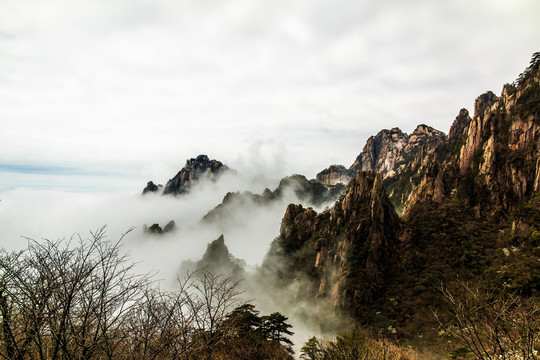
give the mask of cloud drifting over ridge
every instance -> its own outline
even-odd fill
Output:
[[[55,190],[33,190],[23,189],[0,192],[0,227],[2,231],[0,247],[9,251],[25,249],[28,237],[38,241],[44,238],[54,240],[79,235],[85,237],[91,231],[107,224],[108,239],[115,241],[130,228],[136,227],[123,241],[125,250],[130,252],[134,261],[140,262],[138,269],[142,272],[159,271],[158,278],[166,280],[166,285],[173,282],[182,260],[199,260],[205,252],[207,244],[223,234],[229,250],[235,257],[245,260],[249,266],[260,265],[271,241],[279,234],[280,223],[288,202],[298,202],[292,191],[286,190],[283,199],[261,205],[248,201],[227,207],[226,221],[201,222],[203,216],[220,203],[227,192],[233,191],[261,193],[266,186],[275,189],[278,184],[272,180],[259,178],[255,180],[228,173],[221,176],[217,182],[203,181],[192,188],[189,194],[177,197],[151,193],[143,196],[136,193],[67,192]],[[160,235],[143,232],[144,223],[148,226],[158,222],[163,228],[171,219],[175,221],[178,230]]]
[[[209,153],[231,165],[257,143],[273,143],[282,162],[280,173],[302,172],[310,176],[331,163],[350,165],[368,137],[382,128],[398,127],[411,132],[418,123],[426,123],[446,132],[461,107],[471,107],[475,97],[488,89],[498,93],[503,83],[512,81],[524,69],[538,42],[540,5],[535,1],[444,1],[435,3],[420,0],[408,2],[344,1],[301,1],[293,3],[281,1],[129,1],[5,0],[0,5],[0,163],[18,165],[76,166],[111,171],[142,173],[160,161],[171,172],[179,169],[178,162],[201,153]]]

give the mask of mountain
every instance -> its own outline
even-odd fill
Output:
[[[195,182],[199,181],[202,177],[207,177],[212,180],[216,179],[223,173],[229,170],[228,167],[219,161],[215,160],[211,160],[205,155],[200,155],[195,158],[187,160],[185,165],[178,174],[168,181],[163,191],[164,196],[168,194],[177,195],[187,193]]]
[[[223,274],[227,276],[231,276],[237,279],[243,274],[243,266],[246,266],[242,261],[235,258],[229,251],[225,243],[224,236],[220,235],[217,239],[209,243],[205,252],[200,260],[196,261],[187,260],[182,262],[179,272],[182,276],[188,272],[203,270],[216,274]]]
[[[345,189],[345,185],[341,184],[331,185],[326,186],[317,181],[309,180],[304,175],[292,175],[281,179],[277,188],[272,191],[267,188],[260,194],[255,194],[251,192],[228,192],[223,199],[222,203],[217,205],[214,209],[210,210],[203,218],[203,222],[232,222],[229,215],[236,209],[251,205],[263,206],[287,199],[297,199],[313,206],[319,206],[329,202],[335,201]]]
[[[520,82],[515,85],[506,84],[499,98],[491,92],[487,92],[478,97],[475,102],[474,114],[472,119],[463,108],[450,129],[447,145],[449,152],[445,159],[431,161],[429,168],[424,177],[411,193],[408,199],[408,208],[405,213],[416,204],[430,201],[441,203],[446,199],[464,199],[464,205],[472,207],[476,210],[477,216],[494,211],[505,218],[518,205],[531,199],[534,193],[540,191],[540,80],[539,62],[530,67]]]
[[[396,176],[404,172],[408,165],[412,163],[420,157],[422,162],[429,161],[442,155],[438,152],[433,150],[436,144],[443,142],[447,139],[445,134],[431,127],[424,125],[419,125],[409,136],[398,128],[394,128],[390,130],[382,130],[375,136],[369,138],[363,150],[349,169],[354,172],[371,170],[382,174],[384,178]],[[425,151],[430,148],[432,151]]]
[[[179,195],[188,193],[192,186],[203,178],[207,178],[214,181],[222,174],[227,171],[233,171],[218,160],[210,160],[207,155],[200,155],[195,158],[188,159],[184,167],[171,179],[167,183],[162,192],[163,195]],[[143,191],[143,195],[149,192],[157,192],[162,185],[157,186],[151,181],[149,181],[146,188]]]
[[[447,137],[444,133],[429,126],[421,124],[409,135],[403,132],[397,127],[390,130],[385,129],[368,139],[362,151],[348,169],[341,165],[333,165],[317,174],[317,180],[324,184],[342,183],[346,184],[355,176],[358,171],[373,171],[382,174],[389,196],[400,214],[408,202],[408,198],[412,189],[409,179],[418,174],[420,169],[425,167],[434,160],[442,161],[447,153]]]
[[[377,332],[399,337],[416,345],[447,346],[448,337],[439,334],[439,324],[431,314],[432,310],[444,313],[450,311],[440,287],[457,292],[464,281],[497,297],[506,292],[520,295],[520,303],[534,305],[540,295],[540,154],[540,54],[536,54],[531,64],[514,84],[505,84],[500,97],[489,91],[476,98],[473,116],[461,108],[447,135],[426,125],[420,125],[409,136],[397,128],[382,131],[368,140],[363,150],[349,170],[357,172],[346,191],[331,209],[318,213],[311,208],[290,203],[283,217],[279,234],[272,243],[261,270],[266,278],[272,276],[275,287],[296,289],[295,301],[325,302],[351,315],[359,322],[370,326]],[[332,181],[344,172],[344,167],[336,166],[320,175],[326,181]]]
[[[311,208],[304,208],[300,205],[290,204],[287,209],[282,221],[279,235],[274,241],[263,266],[268,268],[277,263],[281,264],[276,271],[278,277],[292,281],[302,273],[308,273],[310,279],[311,297],[327,297],[335,307],[352,310],[354,304],[362,303],[369,304],[376,300],[381,294],[388,267],[394,256],[398,241],[397,237],[400,221],[384,191],[382,176],[371,171],[366,172],[360,171],[350,184],[348,192],[337,201],[333,209],[318,214]]]
[[[163,228],[157,223],[152,224],[149,228],[145,223],[143,226],[143,231],[152,234],[157,234],[159,235],[174,231],[178,228],[177,227],[174,220],[170,220]]]
[[[150,192],[157,192],[164,187],[161,184],[157,185],[152,182],[154,181],[149,181],[147,184],[147,186],[143,189],[142,194],[143,195]]]
[[[325,185],[348,184],[350,180],[354,177],[354,172],[346,168],[342,165],[332,165],[317,174],[316,177],[317,181]]]

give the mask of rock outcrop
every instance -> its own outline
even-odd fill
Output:
[[[215,180],[223,173],[229,169],[228,167],[219,161],[215,160],[211,160],[205,155],[200,155],[195,158],[187,160],[185,166],[179,171],[177,175],[168,181],[163,191],[164,195],[172,194],[173,195],[179,195],[187,193],[195,183],[205,177],[211,180]]]
[[[217,239],[208,244],[206,251],[200,260],[194,262],[187,260],[182,263],[180,269],[180,274],[202,270],[218,275],[222,274],[226,276],[231,276],[235,278],[239,278],[243,271],[242,262],[231,255],[225,243],[224,236],[220,235]]]
[[[147,186],[143,189],[142,193],[143,195],[146,194],[150,192],[156,192],[160,190],[160,189],[164,186],[160,184],[158,185],[154,184],[153,181],[149,181],[147,184]]]
[[[446,134],[431,127],[423,124],[417,126],[415,130],[409,135],[396,128],[389,130],[383,130],[368,139],[363,150],[349,169],[349,173],[354,174],[358,171],[373,171],[382,174],[387,191],[392,202],[400,214],[410,201],[409,196],[420,183],[424,173],[433,161],[442,161],[448,153],[448,143]]]
[[[382,293],[387,269],[393,258],[397,245],[397,234],[400,224],[400,220],[384,191],[382,175],[370,172],[361,172],[351,181],[349,190],[332,209],[319,214],[312,209],[293,204],[289,205],[282,221],[279,237],[275,240],[266,262],[271,263],[277,259],[284,264],[280,271],[280,277],[308,272],[320,274],[313,279],[313,297],[328,298],[335,307],[356,311],[355,304],[370,304]]]
[[[466,206],[476,207],[478,216],[483,211],[508,213],[518,203],[531,198],[533,192],[540,190],[540,62],[529,68],[522,81],[516,85],[505,85],[499,98],[491,92],[487,92],[476,99],[473,118],[471,118],[466,110],[462,109],[450,129],[448,140],[448,155],[443,159],[436,159],[439,165],[431,167],[437,171],[426,172],[420,181],[422,186],[415,186],[408,198],[407,208],[429,201],[440,203],[447,197],[462,200]]]
[[[318,173],[316,176],[317,181],[324,185],[348,184],[350,180],[354,177],[355,174],[356,173],[346,168],[342,165],[331,165],[331,166]]]
[[[362,151],[351,166],[350,169],[354,174],[358,171],[366,171],[370,170],[380,173],[385,177],[394,175],[399,167],[399,158],[408,142],[409,136],[401,131],[398,127],[390,130],[382,130],[375,136],[371,136],[367,141]]]
[[[393,259],[398,244],[397,235],[400,225],[400,220],[384,190],[382,175],[371,172],[358,172],[356,178],[351,182],[350,189],[342,200],[334,206],[329,221],[329,235],[319,239],[316,245],[317,257],[317,266],[323,269],[323,279],[319,288],[319,296],[330,295],[333,304],[342,308],[350,308],[352,304],[368,304],[376,300],[382,294],[386,272]]]
[[[417,167],[423,165],[432,160],[440,155],[437,151],[438,146],[446,141],[446,136],[444,133],[426,125],[420,125],[409,135],[404,133],[398,128],[394,128],[390,130],[382,130],[375,136],[368,139],[363,150],[352,165],[349,170],[355,173],[360,170],[365,171],[371,170],[382,174],[385,179],[396,176],[402,173],[406,170],[408,165],[416,163],[413,167]]]
[[[162,234],[175,231],[177,228],[174,220],[170,220],[163,228],[157,223],[155,223],[149,227],[146,225],[143,226],[143,231],[153,234]]]

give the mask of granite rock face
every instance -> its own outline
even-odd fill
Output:
[[[354,177],[355,173],[342,165],[331,165],[331,166],[318,173],[316,176],[317,181],[324,185],[348,184],[350,180]]]
[[[349,169],[349,174],[354,174],[358,171],[372,171],[382,174],[386,189],[392,202],[399,212],[402,212],[409,202],[409,197],[414,188],[419,185],[419,178],[432,161],[442,161],[448,152],[447,135],[427,125],[420,124],[410,135],[402,132],[398,127],[390,130],[383,130],[368,139],[364,148]]]
[[[381,173],[384,179],[398,175],[404,172],[408,165],[415,161],[420,165],[424,164],[429,161],[438,156],[435,150],[438,144],[446,141],[446,135],[440,131],[426,125],[420,125],[409,135],[404,133],[398,128],[394,128],[390,130],[382,130],[375,136],[369,138],[363,150],[349,169],[354,173],[359,170],[364,171],[370,170],[376,172]]]
[[[351,304],[370,304],[382,294],[386,272],[395,254],[398,244],[397,234],[400,227],[400,220],[383,187],[383,178],[381,174],[369,171],[358,173],[351,183],[349,190],[341,201],[334,206],[330,218],[330,236],[316,244],[317,258],[317,265],[323,269],[323,277],[319,289],[319,296],[329,295],[334,306],[342,308],[350,308]]]
[[[408,198],[407,208],[426,202],[432,201],[439,203],[448,198],[457,198],[464,201],[464,205],[476,207],[479,215],[484,211],[508,213],[516,204],[530,199],[533,193],[540,190],[540,63],[531,66],[517,85],[505,85],[499,97],[491,92],[484,93],[476,99],[474,114],[471,118],[466,110],[462,109],[450,129],[448,140],[448,154],[443,160],[437,160],[436,171],[422,173],[421,186],[415,186]]]
[[[376,300],[382,292],[387,269],[395,254],[398,242],[397,233],[400,226],[400,220],[384,191],[382,175],[370,171],[358,173],[351,183],[348,191],[336,204],[333,209],[318,214],[312,209],[293,204],[289,205],[282,220],[279,237],[274,241],[267,261],[278,259],[284,260],[281,271],[290,276],[297,274],[302,267],[316,267],[318,276],[314,277],[311,296],[328,299],[333,306],[354,312],[354,304],[369,304]]]
[[[399,165],[399,161],[402,156],[403,151],[407,144],[409,139],[408,135],[404,133],[398,128],[394,128],[390,130],[381,130],[377,135],[369,137],[363,150],[356,159],[349,169],[355,174],[358,171],[366,171],[370,170],[380,173],[385,177],[394,175]]]

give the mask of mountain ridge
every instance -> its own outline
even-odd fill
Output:
[[[415,136],[405,134],[398,129],[384,130],[371,137],[351,168],[359,169],[344,195],[336,202],[333,208],[318,214],[312,209],[293,204],[289,205],[283,218],[279,235],[271,245],[266,262],[266,274],[276,272],[275,282],[280,288],[296,284],[297,298],[329,302],[339,310],[345,310],[359,321],[386,333],[388,328],[410,342],[417,334],[425,334],[424,345],[440,344],[444,338],[439,336],[435,319],[425,319],[425,308],[443,310],[441,294],[436,292],[436,286],[442,284],[453,290],[459,286],[460,281],[470,281],[482,288],[500,292],[510,289],[521,294],[524,303],[540,297],[540,264],[534,260],[540,258],[540,238],[538,224],[540,215],[540,53],[515,84],[504,84],[500,97],[489,91],[476,98],[473,117],[465,108],[460,110],[447,135],[425,125],[417,127]],[[335,166],[323,174],[327,180],[341,176],[344,166]],[[399,218],[394,209],[403,215]]]

